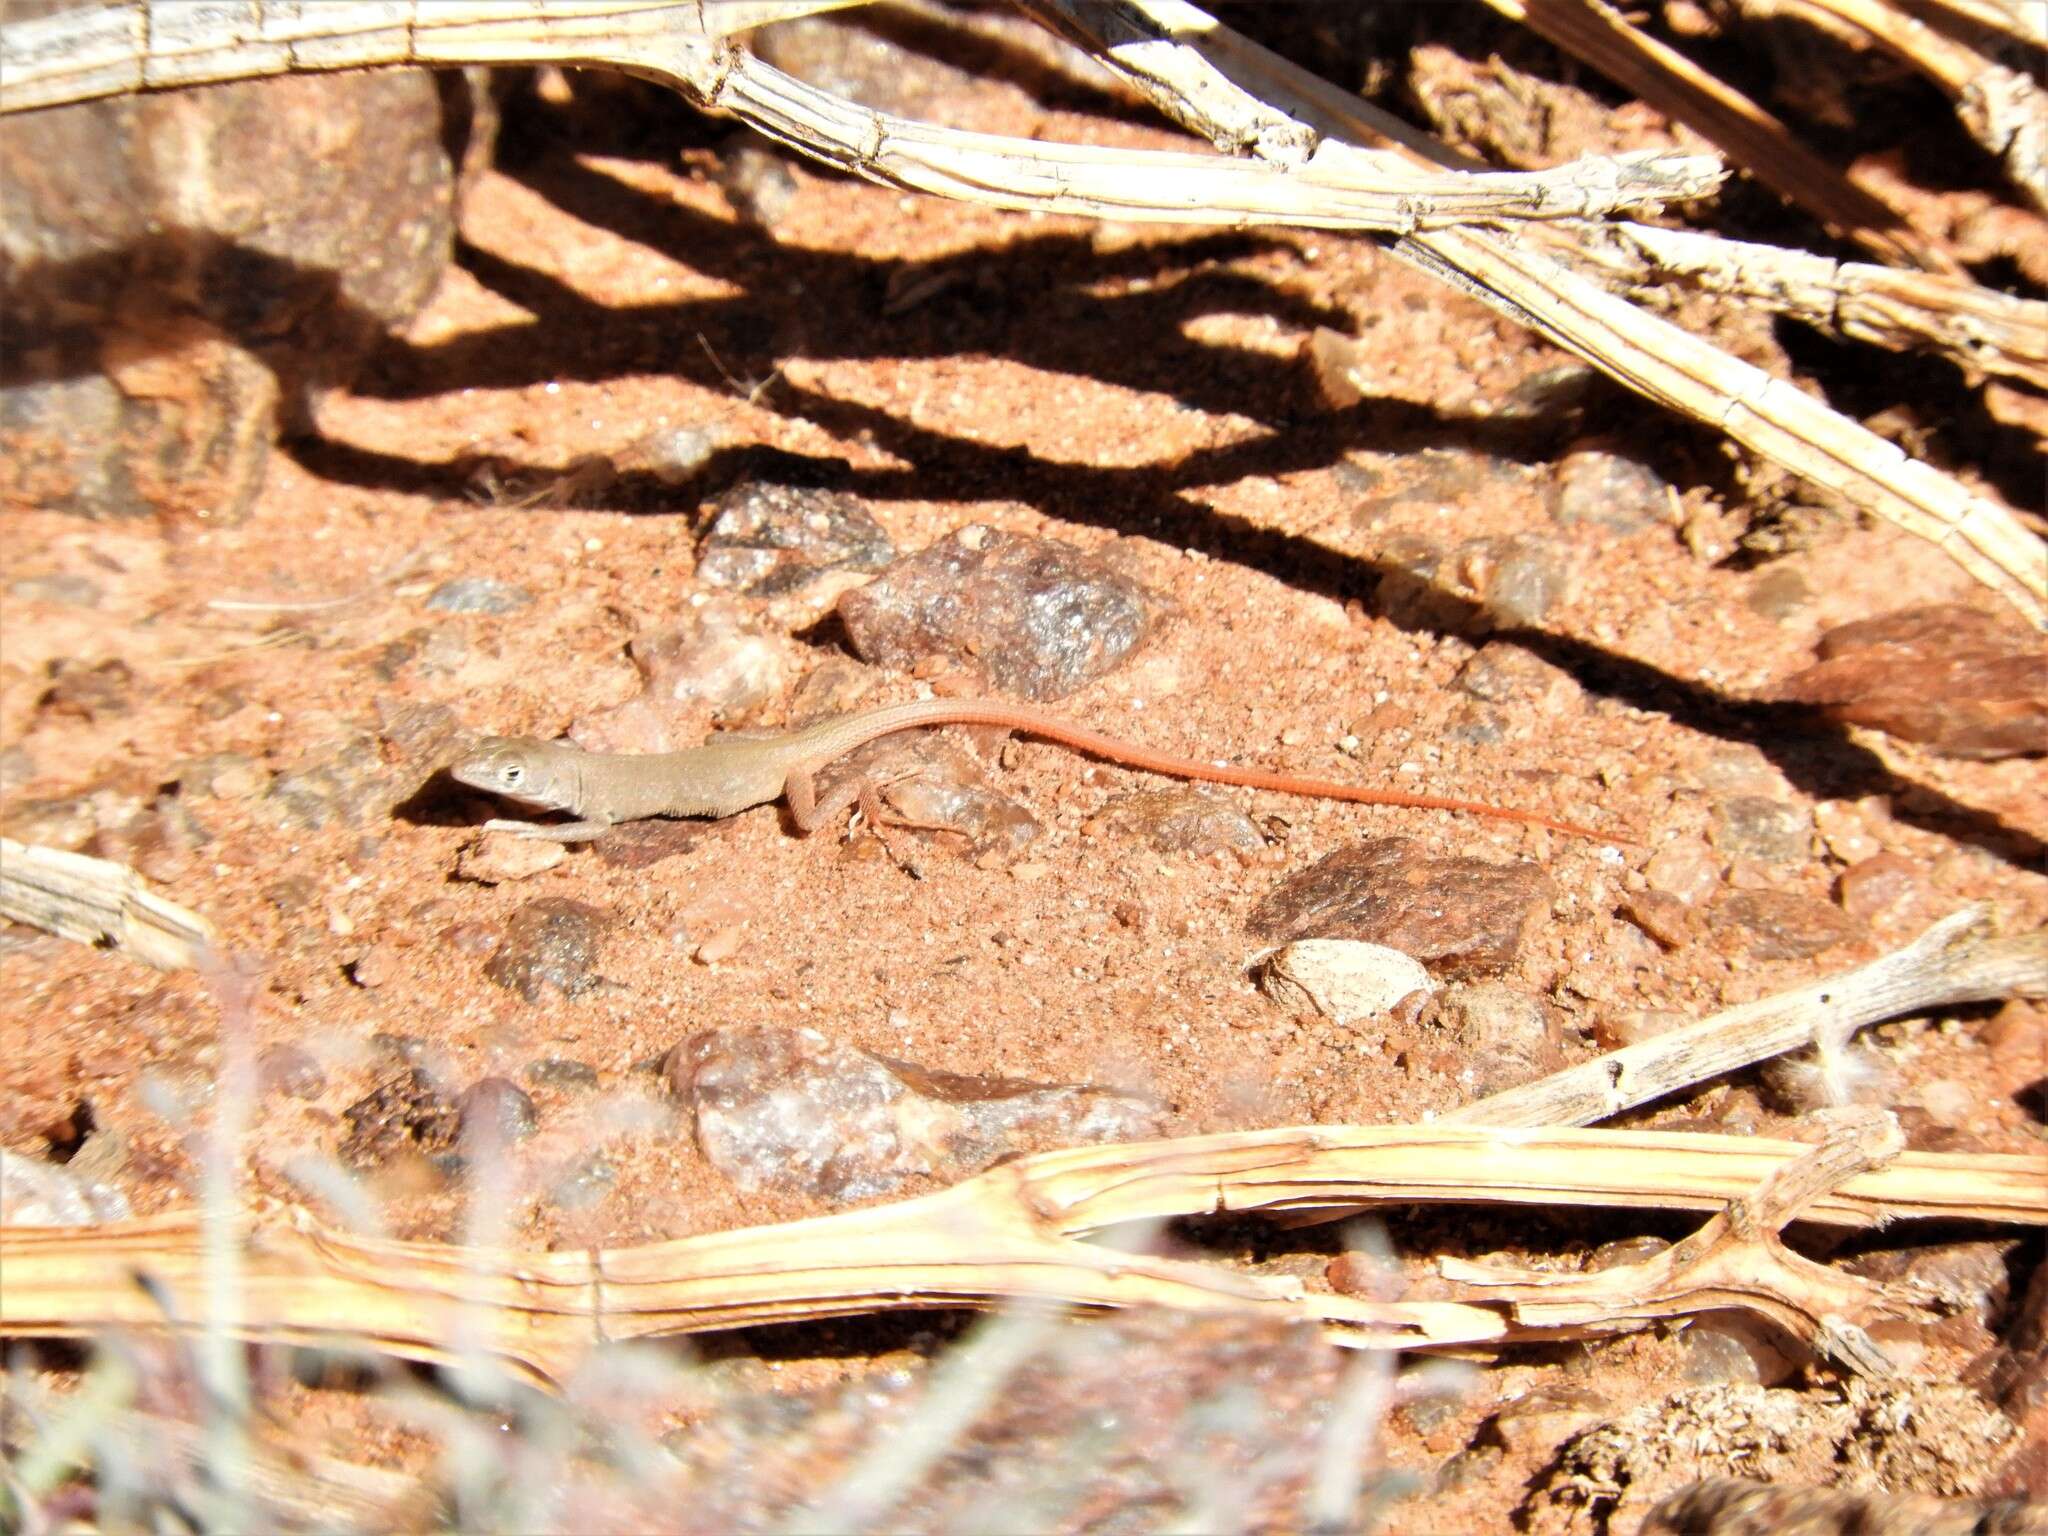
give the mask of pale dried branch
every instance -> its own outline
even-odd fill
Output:
[[[1497,13],[1524,25],[1717,144],[1753,176],[1882,260],[1946,273],[1961,270],[1953,256],[1909,227],[1899,213],[1867,186],[1844,174],[1807,146],[1769,111],[1670,47],[1644,33],[1602,0],[1485,0]]]
[[[1911,1310],[1877,1285],[1808,1260],[1783,1244],[1780,1231],[1822,1194],[1893,1160],[1905,1144],[1894,1116],[1858,1109],[1836,1116],[1823,1143],[1780,1168],[1689,1237],[1647,1260],[1587,1273],[1565,1273],[1444,1259],[1438,1265],[1461,1299],[1507,1303],[1518,1323],[1594,1333],[1629,1331],[1661,1319],[1732,1307],[1762,1316],[1810,1348],[1866,1376],[1889,1377],[1892,1367],[1864,1330],[1875,1320],[1910,1315]]]
[[[2033,0],[1905,0],[1906,7],[1924,17],[1940,22],[1959,20],[1989,33],[2000,34],[2036,48],[2048,48],[2048,8]]]
[[[1989,373],[2048,388],[2048,303],[2005,294],[1961,278],[1838,261],[1814,254],[1630,222],[1574,227],[1542,242],[1553,253],[1641,296],[1667,283],[1763,306],[1842,338],[1902,351],[1929,351],[1950,357],[1969,374]]]
[[[1883,0],[1737,0],[1740,11],[1751,17],[1790,17],[1821,25],[1831,21],[1847,27],[1855,38],[1883,48],[1920,71],[1955,102],[1958,118],[1971,137],[2003,164],[2007,176],[2037,208],[2048,209],[2048,97],[2032,77],[1994,61],[1962,41],[1938,31]]]
[[[1749,449],[1934,544],[2038,627],[2048,628],[2048,562],[2040,542],[2011,513],[1781,380],[1642,310],[1506,235],[1447,228],[1397,240],[1393,252],[1552,339],[1639,393],[1714,427]],[[1345,91],[1213,23],[1179,41],[1178,75],[1202,82],[1188,100],[1214,100],[1233,92],[1298,119],[1329,135],[1371,138],[1380,122]],[[1101,0],[1082,8],[1072,0],[1028,0],[1034,8],[1058,8],[1072,30],[1106,14],[1144,13],[1160,0]]]
[[[0,837],[0,916],[88,945],[104,945],[161,970],[200,969],[217,950],[217,933],[206,918],[155,893],[141,876],[123,864]]]
[[[727,112],[802,153],[886,185],[1012,209],[1227,227],[1273,222],[1321,228],[1408,231],[1469,221],[1591,217],[1705,195],[1723,178],[1714,156],[1655,153],[1583,160],[1546,172],[1454,174],[1420,171],[1401,159],[1338,143],[1289,166],[1196,153],[1120,150],[943,129],[860,106],[778,71],[722,37],[744,13],[758,17],[762,5],[701,7],[693,0],[582,0],[404,0],[393,7],[338,0],[281,11],[252,4],[196,8],[168,0],[131,0],[124,6],[9,23],[0,29],[0,49],[12,66],[0,75],[0,114],[130,91],[369,65],[554,64],[614,67],[675,88],[706,109]]]
[[[1856,969],[1738,1007],[1467,1105],[1443,1118],[1450,1123],[1521,1126],[1589,1124],[1742,1068],[1815,1043],[1836,1049],[1858,1029],[1886,1019],[1964,1003],[2023,995],[2048,995],[2048,931],[2000,938],[1988,907],[1972,905],[1932,926],[1913,943]]]
[[[469,1347],[500,1354],[540,1385],[562,1380],[601,1341],[701,1332],[887,1309],[973,1306],[1022,1299],[1090,1308],[1147,1306],[1254,1313],[1321,1322],[1338,1342],[1365,1348],[1431,1349],[1541,1337],[1491,1306],[1439,1301],[1383,1302],[1307,1291],[1300,1282],[1082,1242],[1105,1226],[1204,1214],[1431,1200],[1717,1209],[1808,1151],[1794,1142],[1667,1133],[1414,1126],[1312,1127],[1059,1151],[1021,1160],[931,1196],[774,1227],[706,1234],[625,1249],[549,1252],[477,1249],[360,1237],[322,1226],[301,1211],[244,1225],[235,1313],[226,1326],[237,1337],[295,1343],[344,1341],[414,1359],[447,1362]],[[80,1338],[108,1328],[189,1331],[208,1325],[206,1232],[195,1212],[78,1228],[0,1228],[8,1281],[0,1290],[0,1335]],[[1925,1215],[2048,1225],[2048,1157],[1908,1153],[1815,1198],[1807,1219],[1857,1225]]]

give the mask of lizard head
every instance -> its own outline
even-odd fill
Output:
[[[500,796],[533,810],[570,810],[575,791],[557,767],[559,755],[551,744],[532,737],[486,737],[448,770],[459,783]]]

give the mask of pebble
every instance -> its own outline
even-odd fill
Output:
[[[1498,982],[1451,985],[1438,999],[1426,1022],[1434,1031],[1450,1035],[1458,1064],[1457,1081],[1471,1099],[1484,1098],[1547,1075],[1565,1064],[1559,1036],[1539,999]]]
[[[456,872],[460,878],[487,885],[507,883],[528,879],[554,868],[564,862],[568,855],[565,845],[552,839],[532,838],[504,832],[487,832],[476,842],[462,849],[458,856]]]
[[[1042,835],[1043,827],[1027,808],[991,784],[979,760],[948,733],[920,732],[888,736],[859,748],[836,765],[830,779],[835,784],[864,776],[877,786],[885,806],[907,826],[922,832],[948,831],[966,840],[971,853],[986,867],[1006,866]]]
[[[1257,903],[1246,925],[1253,938],[1276,945],[1311,938],[1341,938],[1383,945],[1410,954],[1439,976],[1470,977],[1496,973],[1512,965],[1530,919],[1552,900],[1552,884],[1533,863],[1495,864],[1471,858],[1429,856],[1410,838],[1374,839],[1336,852],[1278,883]]]
[[[1612,1410],[1607,1397],[1585,1388],[1559,1384],[1538,1387],[1502,1407],[1492,1419],[1492,1429],[1510,1455],[1548,1454],[1565,1441],[1604,1420]]]
[[[1513,642],[1491,640],[1465,662],[1455,679],[1456,687],[1482,701],[1491,703],[1532,702],[1541,714],[1553,717],[1577,711],[1583,704],[1583,689],[1569,674]]]
[[[786,153],[749,128],[730,134],[719,147],[718,180],[735,212],[758,229],[770,230],[780,223],[800,185],[790,166]]]
[[[496,984],[519,993],[528,1003],[537,1003],[549,988],[570,999],[594,990],[602,980],[593,970],[608,918],[602,910],[564,897],[545,897],[524,904],[508,920],[504,945],[485,963],[485,975]]]
[[[249,799],[264,792],[269,783],[269,774],[244,753],[220,752],[183,762],[173,771],[179,795],[200,798],[208,797],[232,801]]]
[[[1266,843],[1257,825],[1235,803],[1219,795],[1191,789],[1128,792],[1110,800],[1095,819],[1107,827],[1142,840],[1157,851],[1204,857],[1219,852],[1259,853]]]
[[[1166,611],[1162,601],[1099,557],[1067,544],[971,525],[893,564],[877,579],[840,597],[837,611],[858,656],[871,663],[907,671],[938,657],[971,672],[1005,694],[1041,701],[1059,698],[1112,670],[1158,627]]]
[[[1882,846],[1872,832],[1868,813],[1864,804],[1852,801],[1829,800],[1816,803],[1812,814],[1815,829],[1830,854],[1845,863],[1852,864],[1882,852]]]
[[[285,1043],[267,1047],[259,1056],[257,1066],[260,1089],[264,1094],[281,1093],[290,1097],[308,1101],[317,1099],[326,1091],[327,1079],[324,1070],[310,1051],[297,1043]]]
[[[126,663],[116,658],[93,664],[66,658],[49,663],[48,684],[37,701],[38,710],[56,717],[92,721],[125,715],[134,708],[135,673]]]
[[[1696,912],[1683,899],[1664,891],[1649,890],[1627,894],[1621,901],[1621,913],[1656,942],[1668,949],[1675,950],[1690,942],[1695,932]]]
[[[1715,922],[1745,931],[1747,955],[1758,960],[1803,960],[1865,936],[1863,925],[1829,902],[1799,893],[1765,890],[1743,890],[1726,892],[1715,900],[1710,911]]]
[[[503,943],[503,934],[492,925],[480,922],[466,921],[449,924],[440,934],[443,942],[460,953],[475,956],[490,955]]]
[[[1732,1312],[1708,1312],[1694,1319],[1681,1337],[1682,1363],[1678,1374],[1686,1386],[1774,1386],[1791,1378],[1801,1369],[1800,1361],[1780,1344],[1769,1326]]]
[[[0,1225],[24,1227],[39,1226],[81,1226],[127,1219],[132,1213],[125,1191],[111,1182],[79,1177],[68,1165],[60,1166],[5,1148],[0,1148]]]
[[[1936,605],[1902,610],[1836,627],[1820,638],[1817,663],[1787,680],[1776,692],[1780,699],[1813,705],[1834,720],[1877,729],[1952,756],[1987,759],[2048,753],[2048,645],[2021,625],[1960,605]]]
[[[1805,813],[1795,805],[1757,795],[1735,795],[1717,802],[1714,807],[1713,844],[1725,853],[1782,864],[1802,862],[1810,855],[1811,823]]]
[[[457,1101],[461,1137],[465,1142],[490,1146],[525,1138],[538,1128],[538,1111],[531,1097],[510,1080],[500,1076],[489,1076],[478,1080],[465,1089]]]
[[[584,1209],[600,1201],[615,1186],[618,1176],[617,1166],[601,1152],[593,1152],[576,1162],[553,1182],[548,1193],[548,1200],[559,1209],[570,1211]]]
[[[642,821],[619,824],[591,845],[599,861],[609,867],[638,870],[691,851],[714,830],[715,823],[696,819],[655,818]]]
[[[895,546],[861,501],[844,493],[749,480],[728,490],[712,502],[713,521],[698,550],[697,576],[704,584],[758,596],[784,594],[833,570],[880,571],[896,558]]]
[[[515,612],[531,604],[533,596],[526,588],[491,578],[461,578],[442,582],[430,593],[425,602],[427,609],[441,612],[503,615]]]
[[[1644,866],[1644,877],[1651,890],[1669,894],[1694,907],[1706,901],[1720,888],[1724,862],[1702,842],[1692,838],[1674,838],[1658,849]]]
[[[1896,853],[1880,853],[1851,865],[1838,877],[1838,901],[1844,913],[1851,919],[1861,923],[1873,922],[1914,902],[1924,889],[1920,867],[1911,859]]]
[[[373,1168],[410,1154],[430,1158],[453,1150],[460,1130],[460,1115],[457,1105],[419,1068],[413,1067],[386,1081],[342,1112],[350,1128],[337,1153],[344,1164],[359,1169]]]
[[[1511,626],[1538,626],[1573,587],[1569,549],[1560,542],[1544,535],[1524,534],[1496,542],[1490,552],[1485,577],[1476,583],[1486,610],[1497,620]]]
[[[1748,607],[1759,615],[1782,623],[1803,617],[1811,608],[1814,595],[1804,576],[1794,566],[1778,563],[1764,568],[1750,584],[1745,600]]]
[[[581,1061],[561,1058],[545,1058],[530,1062],[523,1071],[527,1079],[537,1086],[579,1091],[595,1090],[599,1086],[600,1078],[596,1069]]]
[[[1670,484],[1651,467],[1606,445],[1590,442],[1573,447],[1558,462],[1549,498],[1549,514],[1562,526],[1592,525],[1622,534],[1673,520],[1674,502]]]
[[[23,602],[44,602],[60,606],[84,608],[97,608],[103,600],[104,592],[100,583],[84,575],[72,573],[59,573],[18,579],[10,583],[7,590],[10,596]]]
[[[359,986],[369,989],[381,987],[394,978],[398,972],[398,960],[395,945],[381,941],[364,950],[349,966],[350,977]]]
[[[1311,1009],[1341,1025],[1388,1012],[1412,993],[1433,993],[1435,985],[1421,963],[1403,952],[1381,945],[1336,939],[1310,939],[1293,942],[1268,958],[1260,968],[1260,984],[1267,994],[1285,1007]]]
[[[739,721],[781,692],[786,668],[780,644],[760,632],[751,616],[734,606],[730,598],[689,609],[673,629],[638,636],[628,644],[628,655],[644,679],[641,694],[620,707],[579,717],[570,734],[588,750],[624,752],[668,752],[701,744],[706,716]]]
[[[954,1182],[1003,1158],[1047,1147],[1143,1139],[1164,1126],[1164,1110],[1148,1099],[1102,1087],[962,1076],[871,1055],[808,1028],[733,1027],[701,1032],[672,1051],[667,1069],[674,1092],[694,1112],[698,1146],[722,1175],[744,1190],[777,1189],[834,1201],[849,1201],[889,1193],[920,1174]]]

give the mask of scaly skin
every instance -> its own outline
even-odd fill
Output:
[[[1452,811],[1539,826],[1599,842],[1631,841],[1527,810],[1198,761],[1119,741],[1022,704],[986,700],[933,699],[879,706],[778,735],[720,735],[701,747],[665,754],[605,754],[529,737],[488,738],[450,771],[458,781],[537,810],[565,811],[579,819],[567,824],[493,821],[490,828],[564,841],[586,840],[620,822],[653,817],[723,817],[785,797],[798,828],[806,834],[836,817],[862,795],[862,785],[848,786],[821,803],[815,793],[815,775],[865,742],[903,730],[951,724],[978,724],[1008,728],[1123,765],[1162,775],[1341,801]]]

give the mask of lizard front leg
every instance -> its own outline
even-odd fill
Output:
[[[566,823],[542,823],[495,818],[483,823],[483,830],[538,840],[547,840],[569,843],[591,841],[609,831],[615,823],[602,820],[584,820]]]

